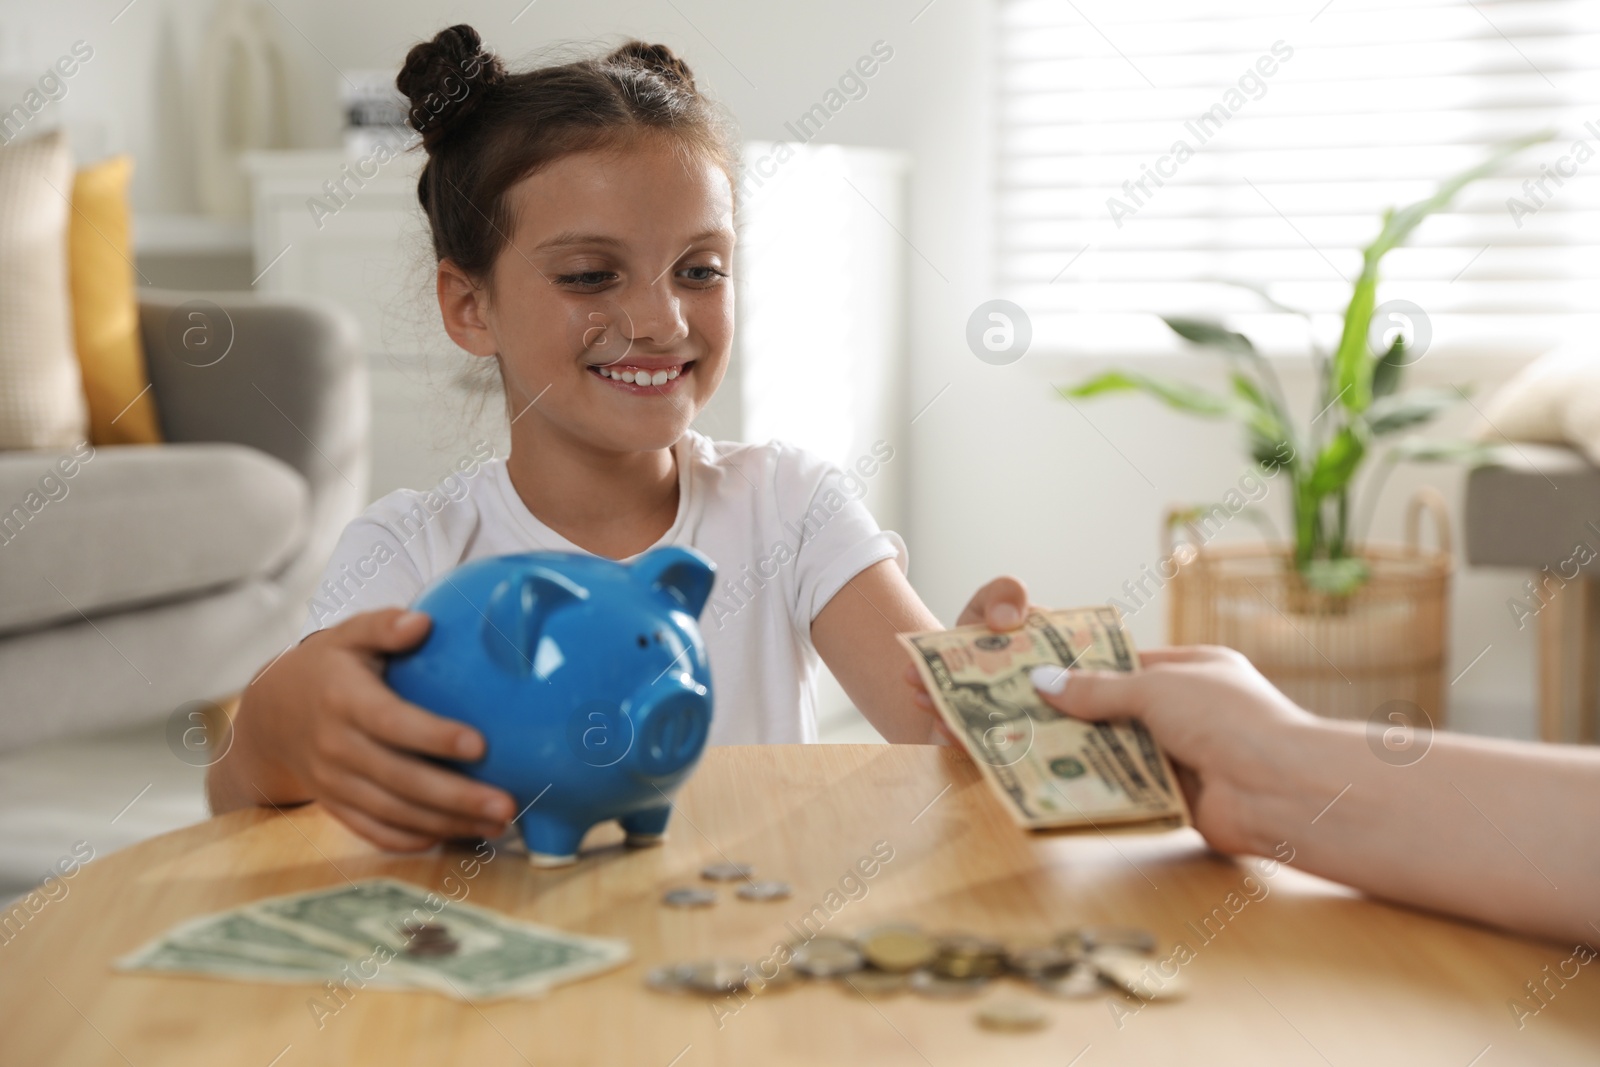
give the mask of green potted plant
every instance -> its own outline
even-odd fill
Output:
[[[1202,548],[1203,536],[1171,554],[1171,589],[1169,639],[1174,643],[1216,643],[1236,647],[1301,705],[1339,717],[1364,718],[1397,708],[1438,721],[1443,717],[1449,571],[1448,523],[1440,521],[1440,551],[1426,554],[1417,546],[1414,522],[1404,547],[1366,543],[1352,498],[1359,473],[1380,452],[1384,467],[1367,482],[1363,513],[1368,522],[1389,470],[1400,460],[1486,462],[1494,450],[1478,442],[1427,440],[1412,433],[1467,396],[1466,386],[1401,388],[1411,356],[1403,333],[1385,345],[1370,342],[1381,259],[1408,238],[1425,217],[1447,206],[1463,187],[1497,170],[1512,155],[1551,136],[1547,133],[1504,144],[1483,162],[1443,182],[1431,197],[1384,213],[1379,233],[1364,249],[1336,347],[1329,353],[1313,344],[1314,398],[1310,416],[1297,424],[1275,371],[1248,338],[1217,321],[1191,317],[1163,317],[1184,341],[1229,361],[1226,393],[1129,369],[1110,370],[1059,392],[1076,399],[1140,391],[1185,414],[1240,422],[1251,458],[1285,487],[1293,536],[1286,542]],[[1181,525],[1203,509],[1172,511],[1168,520]],[[1246,285],[1281,310],[1307,314],[1273,300],[1261,286]],[[1432,505],[1437,520],[1444,513],[1437,492],[1427,491]]]
[[[1289,480],[1295,570],[1307,588],[1342,598],[1360,587],[1371,572],[1358,551],[1359,539],[1353,525],[1352,492],[1357,476],[1378,445],[1404,431],[1419,428],[1468,395],[1470,386],[1400,389],[1409,357],[1405,336],[1398,334],[1380,355],[1368,345],[1381,261],[1388,252],[1404,242],[1423,219],[1446,206],[1464,186],[1497,170],[1512,155],[1551,136],[1547,132],[1502,145],[1485,161],[1443,182],[1431,197],[1384,213],[1380,233],[1363,249],[1362,270],[1355,282],[1336,349],[1330,354],[1312,343],[1317,396],[1315,408],[1304,427],[1295,424],[1276,373],[1247,337],[1208,319],[1172,316],[1162,320],[1185,341],[1230,359],[1230,392],[1222,393],[1132,370],[1112,370],[1060,391],[1069,398],[1088,398],[1126,391],[1144,392],[1180,412],[1207,418],[1232,418],[1244,426],[1252,459]],[[1484,462],[1493,451],[1476,441],[1427,441],[1412,435],[1390,446],[1384,460]],[[1279,309],[1310,316],[1271,299],[1261,287],[1246,284]],[[1376,478],[1373,491],[1381,489],[1383,478]]]

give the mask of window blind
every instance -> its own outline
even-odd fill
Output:
[[[1554,137],[1515,156],[1497,175],[1470,186],[1384,260],[1379,301],[1406,300],[1423,309],[1435,350],[1534,353],[1596,326],[1600,278],[1600,3],[1595,0],[1333,0],[1287,5],[1278,0],[1000,0],[996,266],[1003,293],[1030,313],[1037,349],[1098,353],[1171,348],[1173,341],[1156,314],[1220,314],[1270,349],[1304,349],[1304,322],[1223,279],[1263,284],[1272,299],[1319,314],[1319,336],[1335,331],[1360,265],[1360,250],[1378,231],[1382,210],[1429,196],[1441,180],[1485,158],[1496,144],[1548,129]]]

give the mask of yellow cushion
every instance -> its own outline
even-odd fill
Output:
[[[159,443],[162,438],[140,338],[132,256],[130,212],[127,190],[133,167],[131,156],[121,155],[78,170],[74,181],[68,243],[70,284],[76,345],[90,417],[90,440],[94,445]]]

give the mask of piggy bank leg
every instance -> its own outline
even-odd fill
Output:
[[[670,805],[636,812],[622,817],[618,820],[626,835],[626,844],[633,847],[645,847],[659,844],[664,839],[667,824],[671,811]]]
[[[527,849],[530,864],[537,867],[558,867],[572,864],[576,861],[579,846],[587,828],[575,826],[551,814],[528,811],[519,820],[520,830]]]

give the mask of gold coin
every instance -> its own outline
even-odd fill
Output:
[[[985,1029],[1006,1032],[1029,1032],[1041,1029],[1048,1024],[1048,1016],[1038,1005],[1026,1000],[1006,998],[993,1001],[977,1011],[977,1022]]]
[[[858,937],[857,941],[865,958],[880,970],[895,972],[911,971],[932,961],[938,953],[937,943],[929,936],[917,930],[900,927],[876,929]]]

